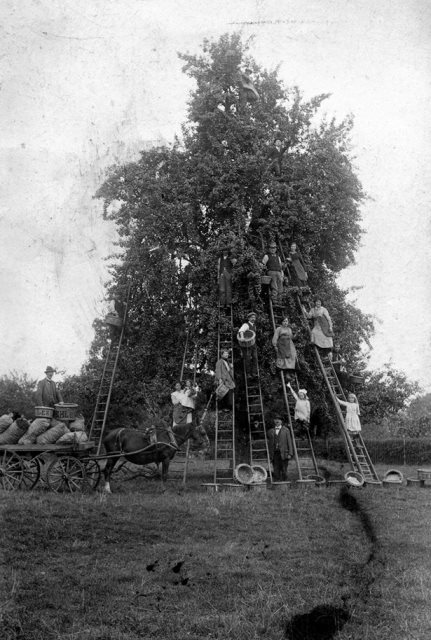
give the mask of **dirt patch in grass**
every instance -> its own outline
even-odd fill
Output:
[[[337,488],[239,493],[203,493],[198,483],[181,492],[181,483],[172,480],[162,495],[156,482],[138,480],[116,495],[56,495],[44,492],[4,494],[0,495],[2,567],[0,637],[4,640],[129,640],[186,638],[248,640],[256,638],[282,639],[288,619],[326,603],[340,608],[347,599],[352,613],[338,637],[347,640],[429,640],[429,603],[431,595],[430,511],[431,493],[426,490],[396,490],[374,489],[357,491],[361,504],[374,526],[380,549],[376,561],[368,564],[370,542],[353,514],[339,506]],[[369,587],[365,596],[361,587],[365,582]]]

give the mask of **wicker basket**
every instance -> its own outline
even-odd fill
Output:
[[[240,338],[239,333],[237,335],[238,343],[243,347],[250,347],[254,345],[255,343],[255,332],[251,330],[246,330],[243,334],[243,338]]]
[[[34,414],[36,418],[46,418],[50,419],[52,418],[54,413],[54,409],[53,407],[41,406],[36,406],[34,409]]]
[[[106,324],[121,327],[123,323],[122,319],[120,317],[113,314],[109,314],[105,317],[104,322]]]
[[[272,279],[271,276],[265,275],[263,276],[261,276],[261,284],[265,285],[269,285],[270,284]]]
[[[347,483],[351,486],[357,488],[363,487],[365,483],[365,480],[363,476],[358,472],[350,471],[346,473],[344,477]]]
[[[263,466],[259,465],[254,465],[251,467],[253,474],[252,482],[255,483],[262,483],[266,482],[268,475],[267,471]]]
[[[403,482],[403,474],[399,471],[395,469],[389,469],[385,474],[383,478],[383,482],[385,483],[396,484],[402,484]]]
[[[309,480],[313,480],[316,484],[321,484],[325,483],[325,479],[321,476],[317,474],[309,474],[311,475],[307,475],[305,479]]]
[[[75,420],[78,408],[78,404],[55,404],[55,417],[59,420],[68,420],[72,421]]]
[[[253,481],[254,473],[251,466],[245,463],[237,465],[234,471],[234,475],[237,481],[241,483],[241,484],[245,484],[250,485]]]

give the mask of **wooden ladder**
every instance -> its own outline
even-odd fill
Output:
[[[267,435],[265,425],[262,395],[260,381],[259,368],[257,364],[257,375],[255,379],[250,380],[247,373],[244,359],[244,374],[246,398],[249,427],[249,443],[250,465],[260,465],[266,468],[271,481],[272,481],[272,474]]]
[[[131,281],[128,286],[127,295],[122,326],[119,338],[117,342],[110,341],[101,378],[89,435],[89,440],[93,440],[97,442],[97,450],[96,455],[100,455],[103,443],[109,409],[118,362],[126,324],[128,307],[130,297],[131,285]]]
[[[213,480],[215,484],[232,482],[236,463],[235,438],[235,390],[233,390],[232,407],[232,411],[226,412],[220,410],[218,402],[216,401],[215,433],[214,446],[214,465]],[[219,360],[224,349],[228,350],[230,355],[229,362],[233,369],[233,316],[232,305],[225,307],[219,305],[217,359]]]
[[[380,480],[369,455],[363,440],[361,434],[352,438],[346,428],[344,416],[336,396],[340,396],[345,401],[344,392],[335,371],[331,361],[328,357],[322,357],[317,346],[314,346],[314,352],[332,401],[335,411],[338,426],[344,442],[349,463],[354,471],[361,473],[366,481],[371,484],[381,484]],[[300,297],[296,296],[301,311],[301,315],[306,324],[311,336],[311,331],[308,323],[308,319],[303,312]]]
[[[292,394],[288,391],[284,374],[282,370],[279,371],[282,387],[284,401],[288,418],[288,424],[291,434],[295,461],[297,466],[298,479],[303,480],[307,475],[319,473],[310,432],[307,429],[306,440],[297,444],[294,429],[295,400]],[[270,311],[274,332],[276,327],[281,325],[283,319],[287,314],[286,309],[278,306],[273,305],[271,298],[269,298]],[[296,392],[298,394],[299,384],[297,374],[295,372]]]

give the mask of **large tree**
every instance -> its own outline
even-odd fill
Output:
[[[104,217],[116,221],[119,237],[119,249],[112,266],[110,292],[124,295],[128,281],[132,282],[126,345],[122,354],[116,398],[122,404],[151,396],[163,400],[181,367],[186,331],[195,345],[200,372],[208,372],[215,366],[217,339],[217,257],[221,246],[229,245],[238,259],[234,269],[234,325],[239,326],[252,306],[258,312],[260,327],[259,345],[263,385],[269,403],[273,394],[274,358],[270,340],[272,332],[265,295],[254,297],[249,285],[251,273],[255,273],[262,257],[263,244],[274,237],[285,247],[294,240],[300,248],[306,261],[311,289],[319,293],[330,312],[347,362],[359,370],[364,364],[360,355],[362,342],[369,339],[373,329],[371,319],[346,301],[346,292],[337,287],[337,274],[352,262],[361,237],[360,205],[364,195],[353,166],[349,135],[353,124],[350,117],[338,123],[320,114],[326,94],[305,101],[297,88],[285,88],[275,72],[263,70],[248,54],[248,46],[236,35],[224,35],[217,42],[204,41],[200,55],[180,54],[184,71],[196,84],[189,101],[188,118],[174,144],[143,151],[138,161],[115,167],[96,195],[104,201]],[[301,325],[296,304],[292,297],[289,311],[296,328],[296,341],[302,365],[302,380],[323,403],[324,393],[308,343],[308,333]],[[105,328],[100,323],[88,368],[98,371]],[[280,176],[271,167],[271,150],[277,137],[285,147]]]

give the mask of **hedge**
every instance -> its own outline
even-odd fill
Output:
[[[367,449],[373,463],[401,464],[414,465],[431,464],[431,438],[404,439],[400,438],[389,438],[384,440],[380,439],[372,440],[367,439],[365,442]],[[346,462],[346,454],[344,441],[340,439],[332,439],[326,442],[323,440],[314,440],[314,445],[315,456],[327,459],[342,462]]]

